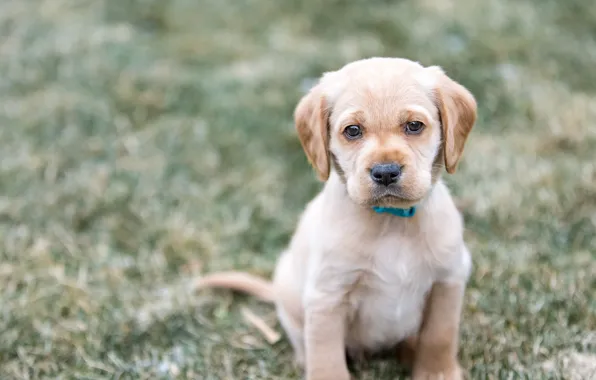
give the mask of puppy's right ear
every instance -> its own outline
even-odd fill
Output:
[[[327,108],[327,103],[319,84],[313,88],[301,99],[296,108],[294,114],[295,124],[301,144],[309,161],[316,171],[319,179],[325,181],[328,179],[330,171],[329,154],[328,147],[329,143],[328,126],[329,111]]]

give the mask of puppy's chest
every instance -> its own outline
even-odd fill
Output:
[[[425,298],[433,282],[433,274],[429,268],[422,259],[420,252],[414,252],[407,246],[393,245],[383,245],[363,262],[352,289],[347,295],[347,301],[349,309],[348,324],[349,328],[348,337],[348,344],[371,350],[381,348],[395,344],[418,330],[421,321]]]
[[[430,267],[424,258],[425,254],[407,241],[399,239],[389,239],[371,248],[369,252],[361,254],[359,259],[353,261],[354,269],[358,274],[354,278],[354,286],[355,294],[367,295],[372,294],[389,296],[396,293],[399,289],[410,290],[418,287],[428,281],[432,281],[433,274]]]

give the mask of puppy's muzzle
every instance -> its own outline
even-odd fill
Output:
[[[373,166],[370,172],[370,176],[374,182],[380,185],[387,186],[397,182],[401,175],[401,166],[394,163],[384,163],[380,164],[377,164]]]

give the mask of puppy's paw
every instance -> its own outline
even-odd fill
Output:
[[[455,364],[446,369],[438,370],[440,371],[430,370],[426,369],[418,366],[414,368],[412,379],[415,380],[464,380],[463,372],[459,364],[455,363]]]

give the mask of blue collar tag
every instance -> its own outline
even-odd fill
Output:
[[[380,207],[376,206],[372,208],[374,209],[373,210],[378,213],[388,213],[392,215],[407,218],[413,217],[416,211],[416,207],[414,206],[410,208],[406,209],[398,208],[384,207]]]

